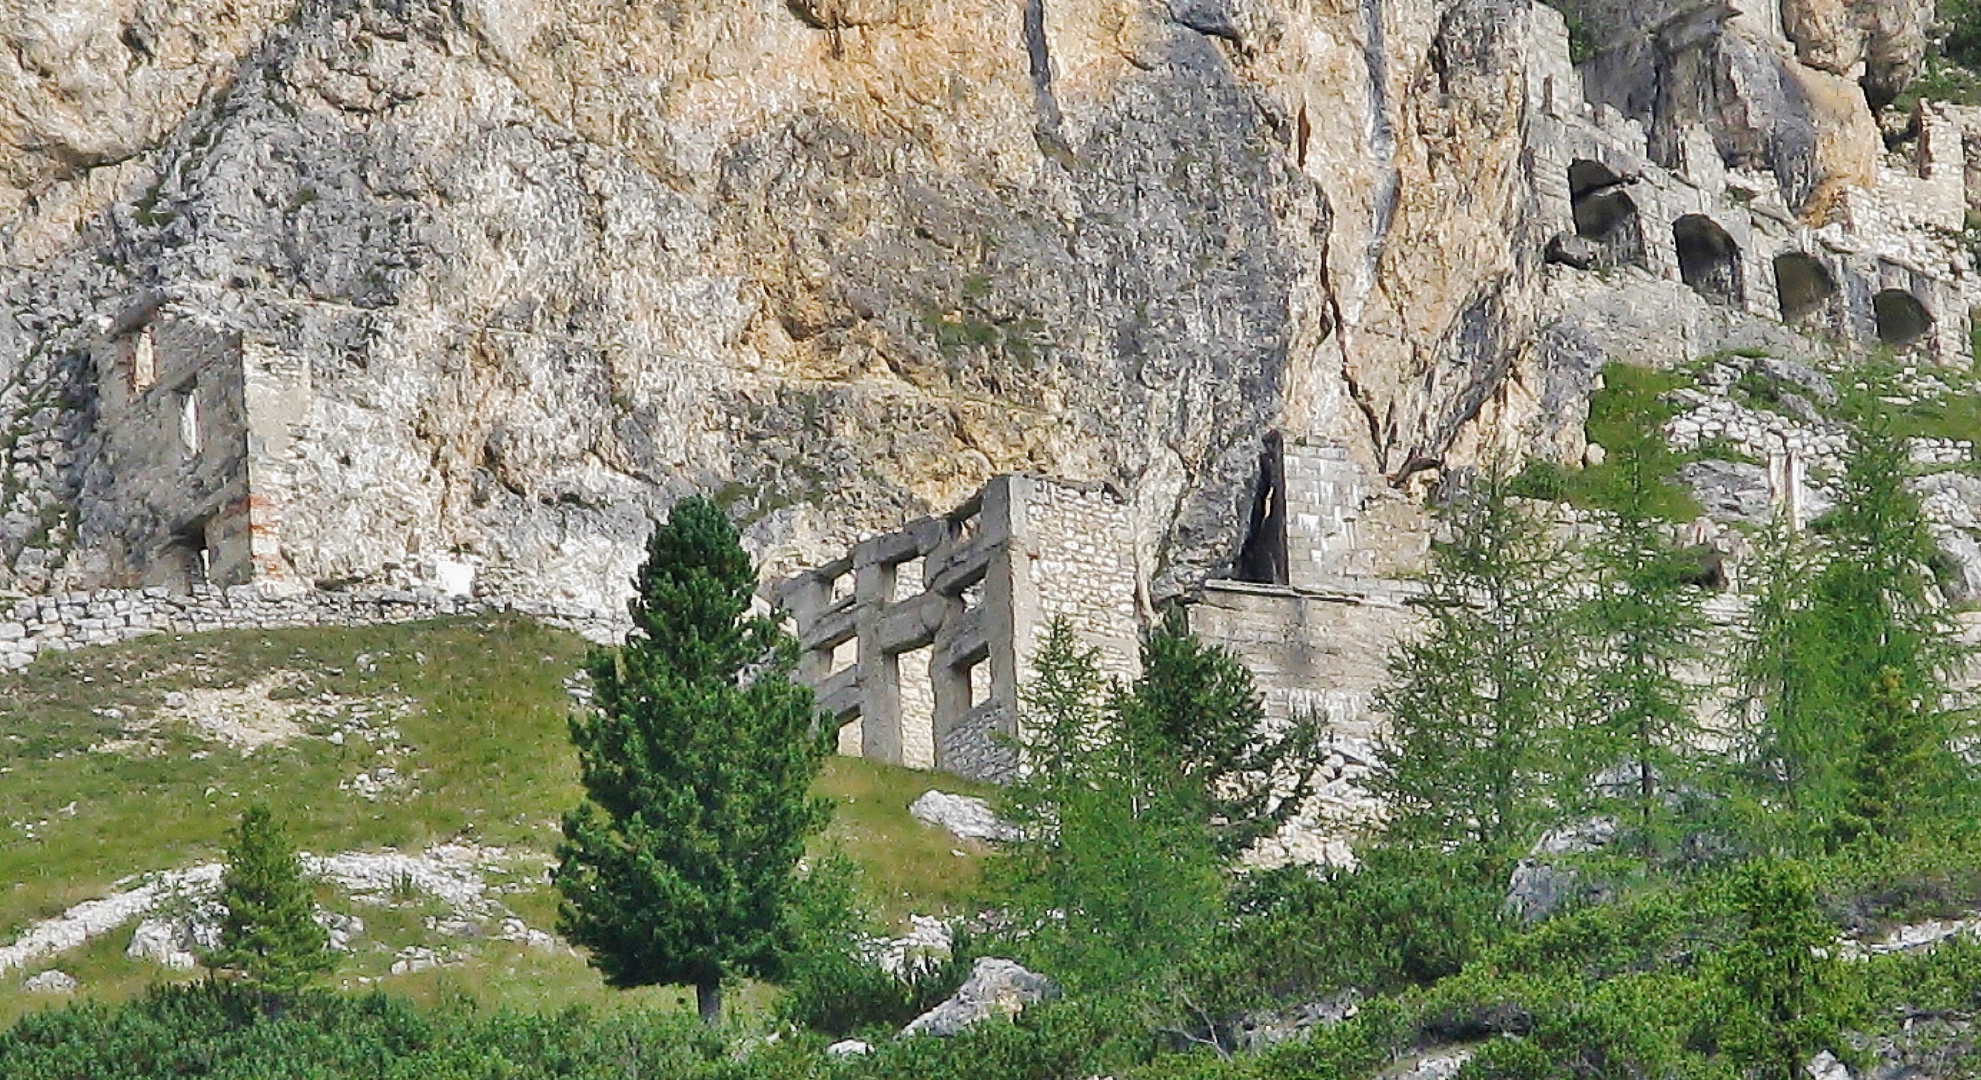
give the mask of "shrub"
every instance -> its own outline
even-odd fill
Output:
[[[838,1037],[869,1028],[899,1028],[951,995],[967,975],[972,957],[961,940],[949,959],[920,961],[913,957],[899,974],[882,969],[872,954],[870,931],[875,919],[859,903],[854,863],[836,851],[820,860],[795,890],[791,916],[792,938],[784,964],[784,995],[776,1008],[780,1019]]]
[[[1562,501],[1568,497],[1569,487],[1565,472],[1560,464],[1543,458],[1535,458],[1528,461],[1519,473],[1510,482],[1508,489],[1511,494],[1521,497],[1550,501]]]
[[[1236,918],[1225,953],[1229,958],[1224,982],[1275,998],[1326,993],[1350,986],[1380,992],[1429,984],[1459,971],[1499,937],[1503,927],[1500,890],[1485,880],[1477,863],[1437,853],[1380,847],[1367,852],[1358,869],[1290,867],[1251,874],[1235,897]]]

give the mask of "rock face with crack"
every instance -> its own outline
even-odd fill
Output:
[[[1115,486],[1133,506],[1137,570],[1156,599],[1230,567],[1242,541],[1269,429],[1345,445],[1364,468],[1393,478],[1511,444],[1578,454],[1580,400],[1603,353],[1575,334],[1552,333],[1544,258],[1558,229],[1539,209],[1561,177],[1530,172],[1535,118],[1578,93],[1559,17],[1525,0],[1409,0],[1311,5],[1272,0],[665,1],[210,0],[38,2],[0,24],[0,204],[14,211],[0,250],[0,435],[11,469],[0,503],[0,587],[38,593],[101,586],[265,583],[283,588],[418,587],[615,609],[652,517],[689,490],[716,495],[776,572],[813,562],[855,537],[958,502],[996,472],[1033,471]],[[1898,85],[1917,58],[1914,0],[1829,9],[1800,0],[1788,36],[1720,8],[1583,3],[1602,48],[1583,67],[1592,98],[1643,121],[1654,161],[1691,168],[1702,131],[1724,165],[1772,175],[1787,204],[1813,213],[1836,189],[1874,179],[1878,140],[1862,93],[1835,71],[1870,63],[1877,86]]]
[[[611,607],[651,515],[689,489],[718,493],[773,562],[799,563],[852,534],[955,502],[995,472],[1029,469],[1118,484],[1137,505],[1138,555],[1150,577],[1182,583],[1233,557],[1264,430],[1281,424],[1351,442],[1371,465],[1440,447],[1477,397],[1419,386],[1482,303],[1517,309],[1524,205],[1516,158],[1522,40],[1489,2],[1318,11],[1251,2],[838,4],[403,4],[323,0],[267,8],[217,2],[164,11],[103,2],[78,13],[57,41],[16,28],[42,72],[15,72],[21,101],[52,84],[75,87],[61,110],[21,107],[8,153],[20,218],[0,268],[0,395],[22,481],[0,513],[1,582],[32,590],[156,582],[227,529],[254,533],[256,564],[297,584],[431,583],[445,558],[479,566],[479,587]],[[105,394],[121,339],[187,325],[247,357],[245,385],[187,390],[207,424],[233,408],[271,419],[245,436],[255,485],[216,474],[177,502],[120,484],[136,458],[170,453],[188,406]]]

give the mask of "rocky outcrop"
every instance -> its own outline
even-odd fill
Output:
[[[1781,6],[1782,24],[1773,19],[1774,7],[1710,3],[1699,0],[1565,0],[1588,57],[1582,65],[1591,97],[1645,123],[1654,157],[1669,168],[1682,163],[1688,131],[1709,131],[1716,152],[1726,165],[1772,173],[1788,206],[1819,222],[1838,193],[1848,186],[1869,187],[1875,180],[1880,144],[1870,105],[1887,103],[1909,81],[1922,56],[1930,2],[1893,0],[1846,4],[1833,0],[1790,0]],[[1856,63],[1878,57],[1862,88],[1855,80]]]
[[[1010,824],[1000,820],[986,801],[975,797],[930,790],[917,798],[909,807],[909,812],[915,819],[946,830],[959,838],[998,841],[1018,839],[1018,830]]]
[[[1936,13],[1933,0],[1876,0],[1870,3],[1841,0],[1784,0],[1780,11],[1783,30],[1804,64],[1835,75],[1855,78],[1861,70],[1864,90],[1873,104],[1881,106],[1897,97],[1920,71],[1928,30]]]
[[[1559,17],[1524,0],[1435,0],[1297,5],[1280,0],[680,2],[356,0],[39,0],[0,21],[0,202],[0,449],[0,588],[42,593],[242,573],[280,586],[460,590],[603,611],[616,606],[652,517],[689,490],[717,495],[776,574],[960,499],[999,472],[1038,472],[1111,486],[1131,508],[1137,576],[1160,598],[1229,567],[1246,535],[1266,432],[1277,429],[1345,448],[1359,466],[1391,480],[1509,446],[1578,456],[1580,404],[1606,352],[1590,333],[1561,331],[1544,256],[1560,227],[1542,207],[1562,178],[1532,171],[1541,118],[1581,108]],[[1905,60],[1905,19],[1861,5],[1803,61],[1759,17],[1626,4],[1577,16],[1606,37],[1584,70],[1591,96],[1643,121],[1653,159],[1772,169],[1789,203],[1813,214],[1833,187],[1873,180],[1877,135],[1856,84],[1830,70],[1851,53]],[[230,367],[221,381],[145,382],[168,325],[196,328]],[[226,472],[167,498],[183,454]],[[1723,162],[1697,158],[1701,131]]]
[[[1029,1005],[1057,996],[1057,990],[1050,980],[1008,959],[984,957],[976,960],[970,975],[953,996],[911,1021],[902,1031],[901,1036],[924,1035],[947,1037],[960,1033],[972,1025],[993,1017],[1010,1018]]]

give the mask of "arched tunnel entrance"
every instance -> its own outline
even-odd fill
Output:
[[[1694,214],[1681,217],[1674,223],[1673,230],[1682,280],[1709,302],[1739,307],[1744,295],[1739,247],[1723,228],[1706,216]]]
[[[1881,342],[1894,348],[1903,348],[1914,344],[1926,336],[1933,326],[1933,319],[1919,299],[1909,292],[1895,288],[1881,291],[1874,296],[1873,303],[1877,336]]]
[[[1628,265],[1646,266],[1645,247],[1638,208],[1623,187],[1624,182],[1610,169],[1598,162],[1577,159],[1569,168],[1569,182],[1573,217],[1577,236],[1595,244],[1600,251],[1595,265],[1600,268]]]
[[[1834,277],[1826,266],[1814,257],[1802,252],[1789,252],[1775,257],[1774,266],[1781,316],[1784,323],[1795,324],[1807,321],[1823,312],[1837,294],[1838,288]]]

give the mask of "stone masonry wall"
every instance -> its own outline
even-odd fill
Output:
[[[25,668],[40,652],[114,643],[160,633],[401,623],[433,618],[515,612],[607,645],[622,640],[630,624],[625,616],[525,601],[394,591],[362,593],[314,592],[292,596],[271,596],[254,589],[196,586],[189,592],[177,592],[161,587],[93,592],[0,601],[0,670]]]
[[[1054,618],[1064,617],[1083,642],[1100,650],[1101,673],[1127,681],[1139,672],[1138,618],[1136,608],[1137,580],[1127,514],[1121,500],[1105,490],[1039,482],[1026,508],[1025,532],[1030,542],[1029,571],[1037,606],[1031,634],[1020,633],[1019,651],[1022,679],[1030,679],[1030,661],[1041,635]]]

